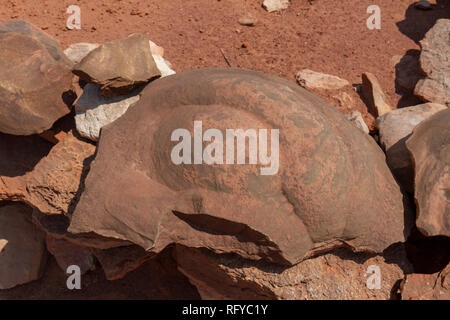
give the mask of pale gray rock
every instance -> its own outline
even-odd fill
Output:
[[[317,72],[307,69],[299,71],[296,75],[296,79],[300,86],[306,89],[316,89],[335,90],[340,89],[350,84],[348,81],[335,76]]]
[[[349,121],[351,122],[358,128],[362,131],[367,134],[369,134],[369,129],[366,123],[365,123],[361,114],[359,111],[352,111],[346,116]]]
[[[82,137],[89,139],[93,141],[98,141],[100,135],[100,131],[102,127],[113,122],[125,113],[131,105],[139,100],[139,96],[137,90],[127,95],[112,97],[106,97],[101,94],[99,85],[91,84],[87,84],[84,88],[83,93],[79,99],[75,102],[75,112],[76,110],[75,121],[77,130]]]
[[[385,114],[377,119],[376,125],[379,130],[381,145],[386,152],[387,162],[389,166],[399,181],[408,192],[413,192],[413,174],[412,161],[409,153],[406,147],[405,142],[410,136],[414,128],[421,122],[436,113],[447,108],[446,106],[432,103],[427,103],[415,106],[397,109]]]
[[[269,12],[280,11],[289,7],[290,1],[288,0],[264,0],[263,5],[264,8]]]
[[[78,63],[93,50],[100,46],[98,45],[100,44],[86,43],[82,42],[84,43],[75,43],[71,45],[66,49],[64,51],[65,55],[74,63]]]

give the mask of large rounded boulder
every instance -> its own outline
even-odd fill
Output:
[[[338,111],[307,91],[288,81],[259,72],[231,69],[205,69],[185,72],[154,81],[145,88],[138,103],[131,107],[124,116],[102,129],[96,157],[86,180],[84,191],[73,215],[69,233],[94,233],[107,237],[130,241],[152,252],[159,252],[168,245],[175,243],[194,248],[206,248],[216,253],[234,253],[246,259],[267,261],[287,265],[294,264],[317,252],[345,245],[356,251],[380,252],[392,244],[405,240],[404,213],[401,193],[385,162],[384,154],[375,142],[345,119]],[[238,128],[243,135],[235,139],[229,132],[238,133]]]
[[[406,141],[406,145],[411,154],[414,166],[415,176],[415,197],[417,209],[416,225],[422,233],[428,236],[450,236],[450,109],[445,109],[435,114],[415,127],[412,136]]]
[[[14,20],[0,24],[0,132],[16,135],[29,135],[43,132],[51,127],[56,120],[69,113],[70,110],[64,102],[63,97],[64,93],[71,89],[73,76],[71,72],[72,64],[61,50],[58,42],[27,22],[19,20]]]

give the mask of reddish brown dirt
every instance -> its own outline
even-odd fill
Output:
[[[145,0],[44,0],[40,1],[22,0],[0,0],[0,23],[12,19],[20,19],[28,21],[43,29],[61,42],[63,49],[75,42],[95,42],[100,43],[121,38],[136,32],[148,33],[150,39],[165,48],[165,58],[171,61],[176,72],[203,67],[227,67],[221,48],[233,66],[267,72],[294,81],[295,72],[305,68],[338,76],[356,84],[361,83],[361,73],[370,71],[376,75],[385,91],[391,105],[400,107],[419,103],[414,97],[397,92],[395,84],[395,65],[399,58],[409,52],[417,56],[420,48],[418,42],[438,18],[450,18],[450,0],[436,0],[437,4],[430,12],[414,9],[413,0],[293,0],[289,8],[281,13],[268,13],[261,6],[262,0]],[[80,292],[67,292],[65,285],[66,276],[52,260],[43,279],[17,288],[0,292],[0,299],[41,298],[193,298],[195,293],[184,278],[170,277],[156,277],[165,267],[157,267],[150,262],[120,281],[106,282],[100,270],[86,276],[88,287]],[[361,111],[369,125],[373,122],[359,96],[351,88],[347,92],[354,101],[340,106],[330,93],[316,92],[344,113],[354,109]],[[80,6],[82,30],[70,30],[66,29],[67,7],[73,4]],[[367,6],[377,4],[381,9],[381,30],[367,30]],[[259,20],[254,27],[239,26],[238,19],[249,13]],[[164,279],[176,279],[166,283]]]
[[[221,48],[233,66],[267,72],[295,81],[294,76],[297,71],[306,68],[339,76],[355,84],[361,83],[361,72],[372,72],[377,76],[388,97],[389,102],[394,106],[404,106],[418,103],[417,99],[397,93],[395,87],[395,56],[402,56],[409,51],[420,49],[417,43],[438,18],[450,17],[450,0],[436,0],[437,4],[431,12],[414,9],[413,0],[293,0],[289,8],[281,13],[268,13],[261,6],[262,0],[173,0],[169,1],[151,0],[144,1],[138,0],[52,0],[34,1],[0,0],[0,22],[15,18],[29,21],[45,30],[60,41],[64,48],[75,42],[94,42],[101,43],[139,32],[147,33],[150,39],[165,48],[165,57],[172,62],[176,71],[206,67],[227,67],[219,48]],[[369,124],[373,121],[357,94],[351,89],[347,91],[354,101],[340,106],[330,93],[316,92],[345,113],[353,109],[361,111]],[[81,8],[82,30],[66,29],[67,7],[74,4]],[[381,9],[381,30],[369,30],[366,26],[367,6],[377,4]],[[253,15],[258,21],[254,27],[240,26],[238,19],[247,14]]]

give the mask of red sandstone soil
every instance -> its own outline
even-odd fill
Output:
[[[60,41],[63,48],[77,42],[95,42],[100,43],[121,38],[136,32],[147,33],[152,41],[165,48],[165,58],[171,62],[176,71],[206,67],[227,67],[220,48],[234,67],[258,70],[277,75],[293,81],[296,71],[306,68],[339,76],[355,84],[361,83],[361,73],[370,71],[376,75],[385,91],[391,105],[400,107],[420,103],[413,97],[396,92],[395,79],[395,65],[399,58],[408,52],[417,55],[420,48],[418,42],[439,18],[450,18],[450,0],[436,0],[437,4],[432,11],[415,10],[412,0],[293,0],[289,8],[281,13],[268,13],[261,6],[262,0],[48,0],[36,1],[28,0],[0,0],[0,23],[12,19],[23,19],[35,24]],[[130,298],[165,298],[171,291],[161,294],[161,288],[149,293],[143,289],[138,293],[132,280],[138,276],[132,274],[124,279],[110,283],[103,279],[91,284],[91,288],[83,293],[67,293],[67,289],[54,289],[65,285],[65,275],[52,263],[43,280],[0,293],[0,298]],[[346,113],[353,109],[361,111],[369,123],[374,122],[356,92],[349,88],[353,102],[339,106],[329,93],[317,92],[325,99]],[[66,29],[67,7],[73,4],[80,6],[82,30],[70,30]],[[381,30],[369,30],[366,26],[367,6],[377,4],[381,9]],[[259,20],[254,27],[239,26],[238,19],[249,13]],[[145,274],[145,266],[136,272]],[[182,283],[179,290],[187,290]],[[92,277],[101,277],[97,271]]]

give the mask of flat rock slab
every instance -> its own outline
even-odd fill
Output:
[[[381,145],[386,152],[387,159],[387,163],[398,179],[408,192],[414,192],[414,177],[412,161],[410,154],[406,147],[405,142],[410,136],[413,130],[419,123],[428,118],[437,112],[448,108],[444,105],[429,103],[397,109],[383,115],[377,119],[376,124],[379,131]]]
[[[411,137],[406,141],[406,145],[412,156],[415,174],[415,197],[417,209],[416,225],[423,234],[429,236],[450,236],[450,109],[449,108],[436,113],[416,126]]]
[[[362,74],[362,86],[361,91],[366,103],[369,110],[372,114],[376,117],[380,116],[392,110],[392,107],[387,103],[387,99],[380,84],[377,79],[372,73],[367,72]]]
[[[72,64],[59,47],[59,43],[33,25],[19,20],[15,20],[0,24],[0,132],[16,135],[30,135],[43,132],[51,127],[55,121],[69,113],[71,109],[63,102],[63,94],[71,89],[73,76],[71,72]]]
[[[422,70],[426,77],[418,81],[414,93],[421,99],[426,102],[432,102],[444,104],[450,107],[450,41],[449,37],[450,31],[450,19],[439,19],[436,23],[427,33],[424,38],[420,43],[422,50],[420,58],[420,65]]]
[[[264,0],[263,5],[264,8],[269,12],[280,11],[289,7],[290,1],[288,0]]]
[[[45,246],[45,234],[36,227],[31,221],[31,208],[22,204],[10,204],[6,205],[0,204],[0,239],[4,240],[2,250],[0,250],[0,289],[7,289],[39,279],[43,273],[46,261],[47,253]]]
[[[440,272],[433,274],[413,274],[407,275],[401,285],[402,288],[401,293],[402,300],[450,300],[450,263],[445,269]]]
[[[287,265],[297,263],[310,253],[346,244],[357,250],[380,252],[393,243],[405,241],[402,195],[384,159],[384,154],[373,140],[354,126],[339,112],[315,96],[291,82],[262,73],[235,69],[205,69],[181,73],[152,82],[142,92],[141,99],[120,118],[103,128],[96,155],[85,183],[85,189],[75,210],[68,231],[72,233],[94,233],[110,238],[125,240],[139,245],[150,252],[158,253],[170,244],[177,243],[190,247],[207,247],[216,252],[235,253],[248,259],[265,260]],[[203,128],[216,128],[221,131],[232,128],[280,129],[279,173],[272,175],[260,175],[261,165],[203,165],[175,164],[171,161],[172,148],[178,143],[170,140],[175,129],[185,128],[192,134],[194,120],[203,120]]]
[[[147,36],[143,34],[134,34],[126,38],[103,44],[89,53],[82,61],[75,66],[73,72],[85,81],[101,85],[101,90],[103,95],[108,96],[122,95],[128,93],[141,86],[161,76],[161,75],[152,56],[149,41]]]
[[[300,86],[306,89],[315,89],[336,90],[340,89],[351,84],[348,81],[332,75],[317,72],[307,69],[303,69],[305,70],[299,71],[296,75],[296,79]]]

